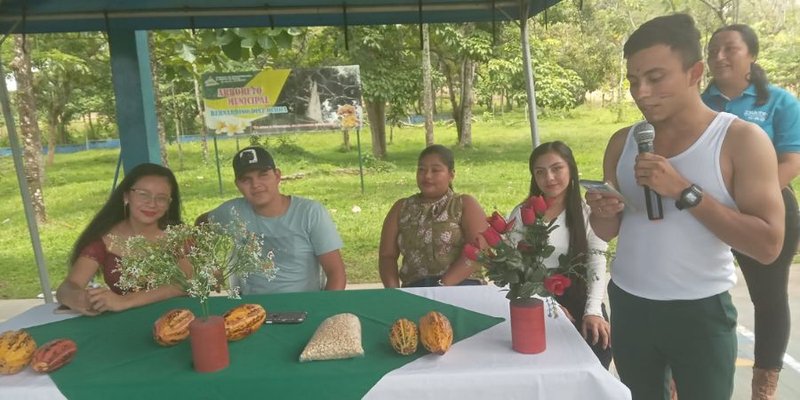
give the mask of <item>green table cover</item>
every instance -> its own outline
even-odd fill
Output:
[[[188,308],[199,315],[199,304],[196,299],[178,298],[119,313],[109,313],[95,317],[80,317],[27,329],[40,345],[55,338],[70,338],[78,344],[78,353],[71,363],[50,375],[60,390],[68,399],[242,399],[260,398],[283,399],[357,399],[362,397],[387,373],[429,353],[421,345],[414,355],[402,356],[395,353],[388,341],[389,328],[396,319],[405,318],[415,321],[431,310],[439,311],[449,318],[454,330],[454,341],[458,341],[497,324],[503,320],[393,289],[366,290],[245,296],[240,300],[213,297],[210,301],[210,313],[218,315],[235,306],[244,303],[259,303],[269,311],[308,311],[305,323],[293,325],[266,325],[245,340],[229,343],[230,367],[214,373],[198,373],[193,370],[189,340],[170,347],[160,347],[152,340],[152,323],[163,313],[172,308]],[[300,363],[298,357],[318,326],[325,318],[343,312],[355,313],[361,321],[364,357],[344,360],[319,361]]]

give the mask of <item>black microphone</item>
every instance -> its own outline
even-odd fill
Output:
[[[639,154],[646,153],[650,153],[654,152],[654,147],[653,143],[655,136],[654,127],[650,124],[646,122],[637,125],[634,129],[633,136],[638,146],[638,150]],[[660,195],[645,185],[644,190],[647,212],[649,220],[659,220],[663,219],[663,209]]]

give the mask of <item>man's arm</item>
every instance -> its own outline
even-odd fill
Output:
[[[346,285],[346,275],[344,263],[339,250],[337,249],[318,256],[318,260],[327,278],[325,290],[344,290]]]
[[[586,192],[586,200],[591,210],[589,219],[593,230],[598,237],[607,242],[614,238],[618,235],[621,221],[621,212],[625,206],[618,198],[608,195]],[[626,127],[616,132],[610,139],[605,152],[603,164],[604,181],[612,184],[615,188],[619,188],[617,180],[616,170],[630,127]]]

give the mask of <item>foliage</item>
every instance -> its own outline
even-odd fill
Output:
[[[175,225],[167,227],[162,238],[152,242],[141,236],[129,237],[122,245],[123,253],[118,269],[120,276],[117,286],[124,291],[150,290],[166,285],[177,285],[190,296],[198,299],[203,309],[204,315],[208,316],[207,301],[211,291],[223,287],[231,276],[236,275],[246,279],[247,274],[256,273],[264,274],[269,280],[274,276],[276,267],[273,262],[272,252],[268,253],[266,260],[263,258],[262,243],[259,235],[248,231],[238,215],[234,215],[234,223],[227,229],[216,223],[206,223],[199,225]],[[184,261],[190,263],[192,275],[187,277],[178,265]],[[230,288],[229,295],[238,299],[238,288]]]

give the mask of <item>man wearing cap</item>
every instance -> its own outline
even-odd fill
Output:
[[[263,240],[264,253],[273,252],[277,273],[271,281],[262,275],[250,274],[244,282],[237,282],[243,294],[254,294],[327,290],[343,290],[346,284],[345,267],[339,250],[343,244],[333,221],[325,208],[316,201],[297,196],[284,195],[280,191],[281,171],[277,168],[271,155],[263,147],[248,147],[241,150],[234,156],[233,163],[236,185],[243,197],[227,201],[208,214],[211,221],[226,225],[237,215],[243,220],[248,231],[260,234]],[[324,283],[321,277],[320,266],[327,277]]]

